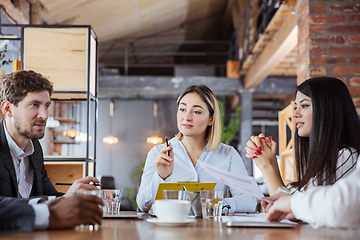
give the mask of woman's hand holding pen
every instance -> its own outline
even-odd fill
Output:
[[[267,221],[273,221],[278,222],[285,218],[288,219],[296,219],[294,215],[291,210],[291,199],[292,195],[284,193],[278,193],[271,197],[266,198],[264,198],[268,200],[275,201],[273,204],[267,204],[263,199],[261,203],[263,207],[266,207],[266,211],[268,212]]]
[[[174,156],[173,149],[171,146],[167,146],[165,145],[160,151],[154,162],[156,170],[159,176],[164,180],[172,174],[174,167],[174,159],[173,161]],[[168,155],[169,152],[169,157]]]
[[[280,197],[288,196],[290,195],[291,197],[291,194],[283,192],[279,192],[274,195],[269,197],[265,197],[261,199],[261,204],[264,209],[265,207],[265,209],[267,213],[272,206]]]

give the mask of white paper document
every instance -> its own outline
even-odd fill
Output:
[[[234,227],[235,226],[238,225],[233,223],[238,223],[239,226],[241,226],[241,223],[259,223],[258,225],[254,224],[252,226],[272,227],[272,225],[275,225],[279,227],[286,227],[285,224],[289,226],[294,226],[299,225],[296,223],[286,219],[281,220],[279,223],[271,222],[266,222],[267,213],[263,213],[245,214],[238,214],[238,213],[234,216],[222,216],[222,222],[225,223],[232,223]],[[228,226],[232,226],[231,224],[227,224]],[[278,225],[280,223],[284,225]]]
[[[233,172],[223,170],[201,161],[197,161],[197,165],[198,164],[211,175],[220,181],[233,188],[234,188],[238,189],[247,194],[259,199],[262,199],[264,196],[262,192],[253,177],[232,173]]]

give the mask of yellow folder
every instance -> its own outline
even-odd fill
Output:
[[[185,189],[191,192],[200,192],[200,190],[212,190],[215,188],[216,182],[179,182],[175,183],[160,183],[154,200],[163,199],[163,190],[183,190],[183,187],[187,188]]]

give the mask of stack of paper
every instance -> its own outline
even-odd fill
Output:
[[[201,161],[197,161],[197,165],[198,164],[203,168],[211,175],[220,181],[233,188],[234,188],[238,189],[247,194],[259,199],[262,199],[264,196],[262,192],[253,177],[252,177],[245,175],[241,175],[233,173],[232,172],[219,169],[209,164],[205,163]]]
[[[284,219],[279,222],[268,222],[266,221],[267,213],[258,213],[242,214],[236,213],[236,215],[234,216],[222,216],[222,219],[223,223],[227,223],[227,226],[233,226],[254,227],[294,227],[298,225],[297,223],[286,219]]]

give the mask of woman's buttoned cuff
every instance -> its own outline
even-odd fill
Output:
[[[229,211],[227,210],[225,210],[232,213],[236,211],[236,203],[234,199],[232,198],[224,198],[223,201],[223,207],[227,205],[231,206],[230,207]]]
[[[151,191],[153,198],[154,199],[155,197],[160,183],[167,182],[171,182],[172,174],[167,178],[165,180],[160,177],[156,171],[155,170],[154,175],[152,180]]]

